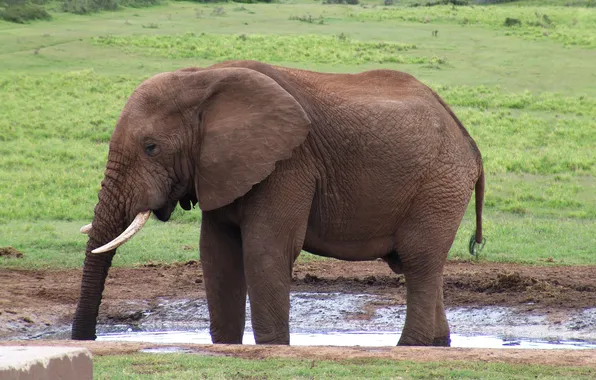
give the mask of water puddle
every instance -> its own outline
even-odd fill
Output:
[[[395,346],[404,323],[406,307],[397,304],[389,297],[367,294],[323,293],[292,293],[290,317],[291,336],[290,345],[369,346]],[[452,332],[452,347],[499,348],[556,348],[576,349],[587,348],[596,349],[596,308],[588,309],[576,314],[568,315],[564,322],[550,318],[548,314],[534,314],[520,313],[515,308],[499,307],[460,307],[447,309],[447,316]],[[211,344],[207,304],[205,300],[165,300],[144,310],[130,324],[106,324],[98,326],[98,341],[137,341],[159,343],[186,343]],[[247,319],[244,344],[254,344],[250,318],[250,306],[247,301],[246,308]]]
[[[328,332],[326,333],[291,333],[290,344],[297,346],[353,346],[372,347],[395,346],[400,334],[381,332]],[[522,339],[508,340],[493,336],[466,336],[452,333],[452,347],[475,348],[507,348],[540,349],[596,349],[596,343],[592,344],[584,342],[570,341],[560,341],[554,342]],[[186,331],[138,332],[114,333],[108,333],[97,337],[97,341],[120,341],[168,344],[212,344],[208,330],[190,332]],[[243,344],[254,345],[255,343],[252,332],[245,332],[243,340]],[[184,352],[174,346],[165,351],[161,348],[151,349],[151,352]]]

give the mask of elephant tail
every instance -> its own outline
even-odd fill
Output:
[[[481,170],[480,175],[477,180],[475,186],[475,201],[476,223],[476,229],[475,234],[471,237],[469,245],[469,251],[472,256],[477,256],[484,246],[486,240],[483,236],[482,229],[482,213],[484,200],[485,182],[484,170],[481,165]]]
[[[470,147],[476,156],[477,162],[480,168],[480,174],[475,184],[475,200],[476,222],[476,232],[471,236],[469,244],[469,251],[472,256],[477,256],[483,248],[486,240],[483,236],[482,231],[482,213],[484,198],[485,178],[481,154],[475,142],[471,137],[459,119],[452,110],[435,91],[433,91],[430,87],[426,86],[434,98],[440,103],[453,119],[459,127],[461,132],[468,140]]]

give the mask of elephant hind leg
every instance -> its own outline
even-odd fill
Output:
[[[431,276],[433,275],[419,277],[413,276],[406,273],[407,299],[407,303],[406,320],[398,345],[415,346],[428,346],[433,344],[435,340],[435,330],[437,311],[437,297],[440,287],[440,283],[441,276]]]
[[[406,280],[407,294],[407,305],[406,320],[399,345],[447,345],[451,340],[443,303],[443,270],[451,247],[471,196],[472,188],[464,186],[460,178],[464,178],[468,173],[455,170],[445,172],[440,176],[435,176],[433,182],[422,187],[417,197],[413,200],[403,223],[398,229],[395,236],[396,248]]]
[[[405,274],[407,291],[407,307],[406,322],[398,345],[425,345],[446,346],[450,345],[449,327],[447,322],[443,304],[442,278],[443,260],[439,260],[435,263],[426,261],[423,257],[429,253],[424,251],[425,247],[420,247],[417,240],[413,240],[411,244],[407,244],[408,240],[402,241],[400,245],[405,250],[408,261],[404,264],[396,249],[382,258],[396,274]],[[418,254],[411,254],[417,250]]]
[[[445,311],[443,300],[443,290],[442,286],[438,289],[435,313],[435,323],[434,338],[432,344],[434,346],[442,346],[449,347],[451,344],[450,331]]]
[[[435,312],[434,333],[434,337],[432,343],[433,346],[444,346],[449,347],[451,342],[450,335],[450,331],[445,312],[443,300],[443,294],[442,281],[437,290]],[[393,251],[382,259],[387,262],[392,271],[398,274],[403,274],[403,266],[396,251]]]
[[[420,234],[420,226],[416,225],[407,230],[403,229],[398,249],[400,253],[401,266],[406,280],[407,298],[406,322],[398,345],[439,345],[446,346],[450,344],[450,333],[443,302],[443,271],[449,249],[453,241],[457,229],[455,226],[451,232],[427,230]],[[436,224],[438,230],[443,224]],[[415,225],[415,220],[411,223]]]

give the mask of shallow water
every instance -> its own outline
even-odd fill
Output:
[[[365,294],[323,293],[292,293],[290,317],[291,336],[290,345],[375,346],[396,346],[405,318],[405,305],[394,305],[387,297]],[[586,310],[571,316],[563,323],[552,322],[547,314],[523,314],[512,308],[500,307],[460,307],[447,309],[447,317],[451,326],[453,347],[501,348],[565,348],[569,349],[596,348],[596,308]],[[133,325],[98,325],[98,340],[123,341],[139,341],[159,343],[188,343],[211,344],[206,300],[163,300],[157,306],[143,312],[143,316]],[[247,301],[246,308],[247,319],[244,344],[254,344],[250,318],[250,306]]]
[[[305,333],[291,333],[290,344],[297,346],[366,346],[370,347],[395,346],[400,335],[395,333],[360,331],[349,332]],[[493,336],[466,336],[452,333],[452,342],[451,347],[478,348],[513,348],[536,349],[596,349],[596,343],[594,344],[584,342],[568,341],[550,342],[546,341],[522,339],[508,340]],[[97,337],[97,341],[130,341],[154,343],[203,344],[212,344],[208,330],[193,332],[185,331],[141,332],[107,333]],[[255,345],[252,332],[244,333],[243,344]]]

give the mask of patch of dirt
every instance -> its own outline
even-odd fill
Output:
[[[564,322],[570,313],[596,307],[596,266],[530,266],[522,265],[449,261],[446,266],[444,274],[445,303],[446,307],[463,306],[500,306],[517,307],[520,311],[546,313],[552,321]],[[78,300],[82,270],[14,270],[0,269],[0,340],[11,339],[55,326],[69,326]],[[111,268],[107,280],[99,317],[101,323],[132,323],[140,318],[144,310],[150,310],[161,299],[205,299],[205,293],[200,262],[192,260],[188,262],[168,265],[151,263],[139,268]],[[376,309],[389,303],[405,305],[406,288],[404,277],[394,274],[383,261],[349,262],[335,260],[323,260],[296,264],[294,271],[292,292],[333,292],[384,295],[383,303],[370,302],[360,312],[346,317],[352,319],[369,319]],[[340,357],[346,357],[347,348],[302,348],[296,347],[271,350],[250,347],[216,348],[210,346],[201,350],[230,350],[236,355],[266,355],[277,353],[331,357],[337,352]],[[489,361],[494,355],[489,352],[499,352],[500,357],[516,357],[514,352],[524,352],[522,357],[535,357],[536,350],[484,350]],[[457,360],[465,360],[466,348],[455,351],[434,351],[429,349],[428,354],[436,360],[443,360],[440,352],[457,352]],[[548,355],[549,360],[585,354],[583,349],[564,354]],[[377,351],[389,357],[406,355],[401,348]],[[93,347],[113,347],[116,343],[92,342]],[[350,348],[351,352],[373,355],[371,350]]]
[[[0,257],[2,257],[23,258],[23,253],[10,246],[6,247],[0,247]]]
[[[274,357],[281,358],[294,358],[320,360],[388,359],[393,360],[407,360],[421,362],[434,361],[474,361],[559,366],[596,367],[596,350],[558,350],[498,349],[415,347],[323,347],[258,345],[260,346],[238,345],[161,344],[126,342],[61,341],[38,340],[36,341],[0,341],[0,346],[16,345],[39,346],[61,346],[84,347],[90,350],[94,356],[100,356],[130,354],[149,349],[154,350],[159,349],[163,351],[175,349],[179,352],[193,353],[205,356],[225,356],[252,359],[261,359]]]

